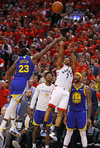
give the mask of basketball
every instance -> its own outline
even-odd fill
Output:
[[[56,13],[61,13],[63,9],[63,4],[61,2],[57,1],[53,3],[52,6],[52,10]]]

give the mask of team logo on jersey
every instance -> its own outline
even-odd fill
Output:
[[[49,93],[45,93],[45,96],[48,97],[49,95]]]
[[[76,104],[80,103],[81,101],[81,94],[77,92],[75,92],[74,94],[73,92],[72,98],[72,102]]]

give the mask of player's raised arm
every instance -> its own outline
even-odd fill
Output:
[[[16,67],[16,63],[17,61],[14,62],[14,63],[9,69],[7,73],[7,77],[9,85],[10,87],[11,81],[11,76],[14,71],[15,71]]]
[[[88,123],[90,128],[91,126],[91,121],[90,117],[91,119],[92,106],[91,95],[91,91],[89,87],[87,86],[86,85],[85,90],[86,96],[88,108],[88,114],[87,121],[87,125]]]
[[[66,39],[62,36],[56,39],[51,43],[44,48],[41,52],[36,54],[32,57],[33,63],[34,65],[39,58],[40,58],[47,52],[51,49],[52,49],[55,44],[61,41],[65,41]]]
[[[63,55],[64,47],[64,41],[61,41],[59,42],[60,46],[58,57],[57,64],[57,70],[59,70],[62,66]]]
[[[74,43],[70,43],[68,47],[69,50],[71,55],[72,64],[72,68],[73,74],[76,68],[76,62],[77,64],[76,59],[76,57],[72,51],[72,48],[75,48],[73,44]]]

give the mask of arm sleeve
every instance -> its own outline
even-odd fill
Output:
[[[31,101],[30,108],[33,109],[37,98],[38,98],[39,92],[39,86],[41,85],[38,85],[35,91]]]

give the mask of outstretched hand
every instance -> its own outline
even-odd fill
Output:
[[[66,40],[66,38],[62,36],[61,35],[58,39],[57,37],[58,42],[63,41],[65,42]]]
[[[65,42],[63,41],[61,41],[59,42],[60,46],[64,46]]]

